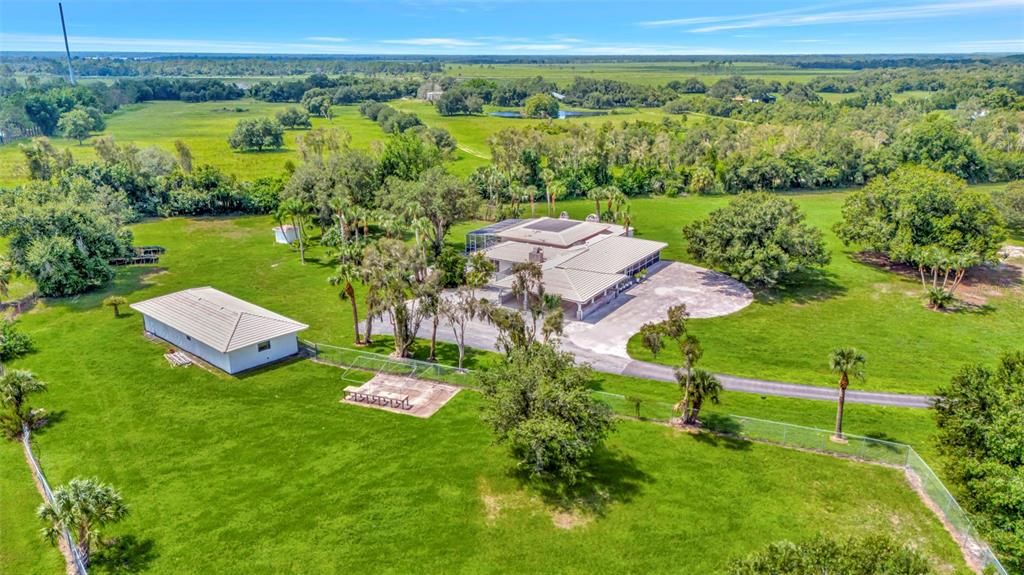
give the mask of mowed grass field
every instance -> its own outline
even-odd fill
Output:
[[[211,285],[312,325],[306,338],[344,345],[351,339],[350,312],[325,280],[331,267],[317,248],[305,266],[288,247],[273,244],[269,217],[158,220],[133,226],[138,242],[168,247],[159,267],[123,268],[109,289],[72,299],[47,301],[21,319],[21,327],[33,336],[40,351],[9,366],[32,369],[51,386],[34,401],[54,412],[53,425],[35,435],[40,458],[53,484],[78,476],[97,476],[120,487],[131,507],[131,518],[106,533],[126,538],[125,571],[152,573],[404,573],[409,571],[459,573],[706,573],[718,570],[729,560],[780,538],[797,539],[825,531],[841,535],[890,531],[924,551],[944,573],[963,565],[957,549],[938,521],[907,486],[900,471],[774,447],[693,436],[651,423],[623,421],[592,469],[591,488],[564,509],[515,477],[503,448],[494,445],[479,418],[480,397],[465,390],[433,418],[422,420],[339,403],[344,384],[339,370],[305,361],[282,364],[235,379],[196,368],[171,368],[162,357],[164,347],[143,338],[141,317],[133,312],[117,319],[100,301],[115,292],[135,301],[190,286]],[[0,514],[0,572],[54,574],[61,572],[59,554],[40,539],[34,513],[38,500],[16,443],[1,444],[4,513]],[[728,394],[714,413],[736,412],[818,425],[829,422],[832,404]],[[851,407],[850,432],[882,434],[904,441],[921,441],[931,432],[926,411]],[[597,383],[606,392],[646,394],[653,401],[673,398],[671,385],[608,377]],[[116,572],[101,561],[90,572]]]
[[[994,362],[1001,353],[1020,348],[1024,340],[1024,284],[1019,266],[998,274],[998,283],[983,282],[964,289],[982,297],[985,305],[960,313],[940,313],[924,308],[919,281],[857,260],[857,248],[843,246],[831,229],[841,218],[841,206],[849,192],[787,194],[806,213],[808,223],[822,230],[833,259],[822,276],[797,287],[758,293],[754,303],[740,312],[720,318],[691,320],[690,326],[704,346],[703,367],[724,373],[831,387],[835,382],[826,362],[831,348],[850,344],[867,353],[867,382],[854,384],[856,388],[913,393],[932,393],[964,365],[977,362]],[[731,201],[729,197],[691,197],[687,198],[636,198],[630,203],[638,236],[669,243],[663,257],[690,262],[680,228]],[[560,202],[573,217],[582,218],[594,210],[591,201]],[[642,359],[653,359],[635,336],[628,347],[632,356]],[[658,355],[657,362],[679,365],[678,350],[668,348]],[[985,191],[999,186],[982,186]]]

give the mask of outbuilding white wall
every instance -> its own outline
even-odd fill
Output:
[[[256,344],[229,352],[228,356],[230,368],[228,373],[235,373],[291,356],[298,352],[297,334],[289,334],[270,339],[270,349],[262,352],[258,351],[258,345]]]
[[[144,316],[145,330],[170,343],[175,347],[193,354],[226,372],[232,374],[291,356],[298,352],[297,334],[290,334],[271,339],[269,350],[260,352],[256,344],[227,353],[221,352],[149,316]]]
[[[174,346],[197,356],[226,372],[231,373],[228,354],[219,351],[201,342],[189,337],[185,334],[149,316],[144,316],[144,324],[145,330],[168,342]]]

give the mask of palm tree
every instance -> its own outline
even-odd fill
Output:
[[[70,530],[74,536],[79,554],[83,562],[88,564],[92,549],[101,541],[99,528],[124,519],[128,514],[128,509],[118,491],[108,484],[104,484],[95,479],[83,479],[77,478],[53,491],[53,503],[44,503],[39,507],[38,516],[47,523],[43,530],[44,535],[55,545],[58,541],[64,529]]]
[[[832,350],[829,357],[829,365],[831,372],[840,374],[839,385],[839,391],[834,439],[843,440],[842,427],[846,392],[851,377],[862,382],[865,378],[864,368],[866,363],[866,356],[855,348],[851,347],[841,347]]]
[[[332,286],[340,286],[339,299],[343,301],[348,300],[351,306],[356,345],[362,345],[359,329],[359,322],[358,305],[353,284],[361,278],[363,272],[359,264],[361,252],[360,245],[353,243],[349,243],[344,245],[338,255],[338,265],[333,276],[328,279]]]
[[[305,246],[303,223],[305,218],[310,212],[311,208],[308,204],[297,198],[290,198],[281,202],[278,211],[278,216],[281,220],[286,218],[290,219],[293,227],[296,231],[297,240],[299,245],[300,261],[305,264],[304,256]]]
[[[595,203],[595,211],[594,215],[600,220],[601,214],[600,203],[606,196],[606,190],[600,186],[589,191],[587,195],[589,199],[593,200]]]
[[[121,296],[110,296],[105,298],[102,303],[105,307],[109,307],[113,308],[115,318],[120,316],[119,310],[121,306],[127,305],[127,299]]]
[[[27,370],[14,370],[0,377],[0,404],[10,409],[17,415],[27,412],[26,402],[29,395],[46,391],[47,387],[46,383],[36,378],[32,372]]]
[[[709,400],[717,404],[719,400],[719,395],[723,388],[720,382],[712,373],[696,367],[688,376],[681,370],[677,370],[676,376],[681,385],[684,378],[688,378],[685,389],[685,398],[676,405],[676,409],[682,412],[684,425],[699,425],[698,416],[704,402]]]

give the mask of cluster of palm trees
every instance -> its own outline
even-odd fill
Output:
[[[687,331],[687,322],[689,315],[684,303],[669,308],[665,319],[656,323],[647,323],[641,327],[641,342],[655,357],[663,348],[665,338],[675,343],[684,363],[675,370],[675,376],[681,391],[681,400],[674,405],[674,410],[680,413],[682,425],[700,426],[699,414],[706,400],[718,404],[720,394],[723,388],[719,380],[710,372],[695,366],[703,355],[703,349],[698,339]]]

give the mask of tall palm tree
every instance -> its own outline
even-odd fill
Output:
[[[595,211],[594,215],[600,220],[601,216],[601,202],[606,196],[606,188],[598,187],[593,189],[588,192],[587,197],[595,202]]]
[[[841,440],[843,438],[842,429],[846,392],[851,378],[861,381],[865,380],[865,372],[866,356],[855,348],[851,347],[841,347],[832,350],[829,357],[829,365],[831,372],[840,374],[839,385],[839,393],[834,437]]]
[[[717,404],[719,400],[719,395],[723,388],[720,382],[712,373],[696,367],[689,375],[686,385],[685,398],[676,405],[676,409],[682,412],[684,425],[699,425],[699,414],[704,402],[709,400]],[[676,374],[677,380],[687,377],[680,369]]]
[[[343,246],[338,255],[338,265],[333,276],[328,279],[332,286],[340,286],[339,299],[343,301],[348,300],[351,306],[356,345],[362,345],[359,329],[359,322],[358,305],[354,288],[354,282],[359,281],[363,272],[359,263],[361,252],[360,245],[353,243],[348,243]]]
[[[96,479],[83,479],[77,478],[53,491],[53,503],[44,503],[39,507],[38,516],[47,523],[43,530],[44,534],[53,544],[57,543],[64,529],[70,530],[74,535],[79,554],[84,563],[88,564],[92,550],[100,540],[100,527],[123,520],[128,514],[128,509],[119,492],[111,486],[100,482]]]
[[[292,225],[296,232],[297,239],[299,246],[300,260],[304,265],[305,237],[303,226],[306,216],[308,216],[312,209],[309,205],[298,198],[290,198],[281,202],[278,210],[279,218],[284,219],[290,219]]]

